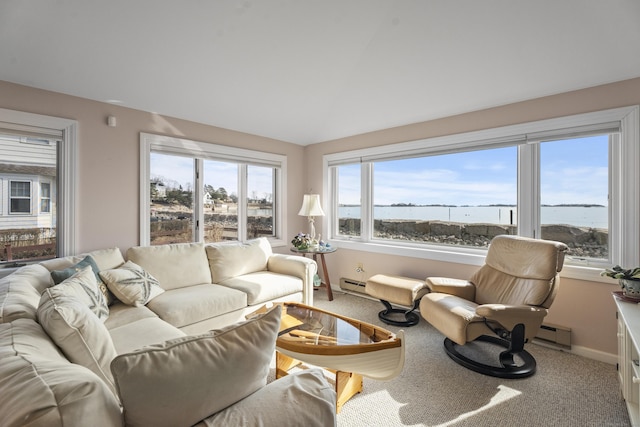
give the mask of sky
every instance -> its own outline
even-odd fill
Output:
[[[374,204],[387,205],[400,203],[458,205],[481,205],[500,204],[515,205],[517,201],[517,147],[503,148],[383,162],[377,162],[374,166]],[[608,136],[593,137],[541,143],[541,203],[550,205],[563,204],[597,204],[606,206],[608,202]],[[360,173],[359,165],[340,166],[340,204],[359,204],[360,195],[359,191]]]
[[[374,174],[374,204],[387,205],[397,203],[463,205],[471,206],[497,204],[515,205],[517,201],[517,147],[503,148],[376,163]],[[541,203],[550,205],[563,204],[596,204],[606,206],[608,202],[608,135],[541,143]],[[151,177],[162,176],[176,181],[186,188],[193,183],[193,159],[151,153]],[[226,162],[205,161],[205,183],[217,188],[224,187],[229,194],[237,192],[237,165]],[[360,204],[360,165],[340,166],[340,204]],[[272,192],[271,168],[250,167],[249,196],[255,192],[260,198]]]
[[[165,180],[175,181],[185,189],[193,187],[193,169],[194,159],[173,155],[167,155],[152,152],[150,158],[151,178],[161,177]],[[238,167],[235,163],[204,160],[204,184],[213,186],[216,190],[221,187],[226,189],[228,194],[238,193]],[[254,193],[258,197],[263,198],[272,193],[272,169],[267,167],[249,166],[248,191],[249,197],[253,197]]]

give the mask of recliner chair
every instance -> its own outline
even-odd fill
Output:
[[[425,280],[430,290],[421,300],[420,311],[422,317],[446,336],[444,343],[446,353],[459,364],[482,374],[504,378],[522,378],[535,374],[536,360],[522,347],[535,336],[555,297],[559,282],[559,273],[562,269],[567,246],[559,242],[532,239],[515,236],[501,235],[494,238],[490,244],[484,265],[468,280],[432,277]],[[467,351],[459,347],[476,340],[492,343],[507,348],[499,354],[499,364],[484,363],[476,359]]]

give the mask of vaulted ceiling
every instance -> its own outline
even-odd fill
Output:
[[[640,76],[640,0],[481,0],[255,0],[251,1],[143,0],[3,0],[0,4],[0,80],[17,83],[305,145],[401,125],[409,124]]]

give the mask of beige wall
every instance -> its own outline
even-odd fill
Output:
[[[125,248],[138,244],[139,154],[139,132],[146,132],[180,137],[288,155],[287,202],[285,220],[290,235],[307,228],[306,221],[297,215],[303,192],[311,188],[319,193],[322,186],[322,158],[324,154],[490,128],[611,108],[640,104],[640,78],[436,120],[370,133],[303,147],[283,142],[126,108],[12,84],[0,81],[0,108],[4,108],[77,120],[79,124],[79,157],[78,190],[79,252],[110,246]],[[615,310],[611,295],[616,285],[566,279],[562,281],[561,289],[548,317],[549,322],[571,327],[574,346],[608,354],[616,354]],[[354,277],[354,263],[363,262],[366,270],[364,278],[377,273],[403,274],[414,277],[438,275],[466,278],[474,271],[474,267],[419,259],[347,250],[342,250],[337,254],[326,256],[332,281],[336,287],[340,277]],[[112,129],[105,124],[107,115],[117,116],[118,126]],[[316,221],[318,232],[323,234],[321,222]],[[287,252],[287,248],[278,248],[278,252]]]
[[[305,153],[307,177],[307,185],[314,188],[322,188],[322,156],[326,154],[491,128],[613,108],[640,104],[640,78],[625,81],[465,114],[355,136],[308,146]],[[582,347],[598,352],[617,354],[615,310],[611,292],[618,289],[616,284],[609,283],[583,282],[575,280],[563,279],[559,293],[545,321],[572,328],[572,342],[580,352]],[[469,266],[429,261],[421,259],[348,250],[341,250],[339,256],[331,255],[326,256],[332,282],[337,284],[340,277],[360,279],[354,271],[358,262],[363,262],[365,267],[365,278],[377,273],[399,274],[419,278],[429,275],[443,275],[460,278],[468,278],[475,269]],[[318,232],[325,234],[319,224]]]
[[[78,235],[78,251],[82,252],[100,248],[116,246],[125,249],[139,243],[139,133],[144,132],[166,135],[286,155],[288,167],[288,177],[285,188],[288,196],[286,211],[296,213],[288,220],[284,218],[290,229],[297,231],[306,225],[304,218],[297,216],[303,192],[301,177],[303,173],[303,147],[288,143],[118,106],[36,89],[0,81],[0,108],[9,109],[76,120],[78,124]],[[117,128],[107,127],[106,120],[109,115],[117,116]]]

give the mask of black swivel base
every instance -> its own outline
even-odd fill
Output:
[[[393,308],[389,302],[384,300],[380,300],[386,309],[379,312],[378,315],[379,319],[385,323],[395,326],[406,327],[413,326],[419,323],[419,316],[413,311],[417,309],[420,300],[416,300],[413,307],[409,309],[405,309]],[[403,314],[406,320],[396,320],[394,314]]]
[[[525,378],[534,374],[536,370],[536,362],[533,356],[522,348],[524,341],[522,337],[522,343],[510,341],[494,336],[485,336],[477,337],[476,341],[489,342],[508,349],[499,354],[500,366],[494,366],[485,364],[462,355],[457,349],[458,345],[448,338],[445,338],[444,343],[446,354],[457,363],[469,369],[482,374],[494,377],[512,379]],[[514,355],[521,359],[521,363],[517,364],[515,362]]]

